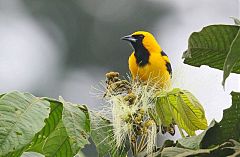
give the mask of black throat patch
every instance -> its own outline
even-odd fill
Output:
[[[141,38],[139,39],[135,42],[130,43],[132,44],[135,51],[134,55],[136,58],[136,63],[141,67],[142,67],[148,64],[149,62],[149,58],[150,54],[146,48],[144,46],[142,42],[142,39],[144,38]]]

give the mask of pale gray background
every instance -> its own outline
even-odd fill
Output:
[[[187,41],[190,34],[194,31],[200,31],[202,27],[212,24],[219,24],[223,23],[232,24],[231,16],[238,17],[240,3],[236,0],[201,0],[197,1],[189,0],[81,0],[0,0],[0,92],[6,92],[14,90],[27,91],[39,96],[45,96],[57,98],[60,94],[68,101],[87,104],[92,109],[99,109],[101,104],[98,99],[94,97],[95,90],[91,87],[97,87],[100,81],[105,79],[104,74],[109,71],[113,70],[121,72],[123,74],[128,73],[127,59],[131,52],[131,47],[124,42],[119,40],[121,36],[126,35],[138,30],[147,30],[154,34],[164,50],[168,54],[172,64],[173,70],[173,82],[175,87],[180,87],[189,90],[198,98],[205,108],[207,118],[209,122],[213,119],[221,120],[222,114],[222,110],[231,105],[231,98],[229,94],[232,90],[240,91],[239,76],[233,74],[228,78],[225,92],[221,86],[222,76],[222,71],[209,68],[205,66],[198,68],[191,67],[182,63],[182,52],[187,49]]]

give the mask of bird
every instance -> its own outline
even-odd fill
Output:
[[[165,89],[169,88],[171,84],[172,72],[172,68],[170,62],[170,61],[167,55],[162,49],[155,38],[150,32],[142,31],[137,31],[129,35],[125,36],[120,39],[130,42],[131,45],[133,49],[134,50],[130,56],[128,61],[129,67],[133,80],[139,80],[139,81],[154,85],[156,87],[161,89]]]

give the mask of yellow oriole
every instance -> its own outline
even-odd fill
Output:
[[[131,73],[134,80],[138,79],[144,82],[148,81],[161,88],[165,88],[169,87],[172,73],[172,70],[170,62],[168,57],[164,52],[152,34],[148,32],[142,31],[137,31],[130,35],[125,36],[120,39],[124,40],[129,41],[131,44],[134,50],[132,54],[130,55],[129,60],[129,68]]]

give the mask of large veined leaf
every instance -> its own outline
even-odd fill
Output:
[[[232,106],[224,111],[222,120],[218,123],[217,122],[213,120],[211,124],[209,125],[208,129],[203,132],[197,136],[190,137],[184,138],[178,140],[177,147],[185,148],[183,149],[179,149],[183,152],[181,153],[188,152],[189,152],[189,150],[196,150],[201,149],[201,151],[210,151],[209,153],[216,150],[220,151],[218,148],[221,147],[221,151],[224,148],[226,151],[222,151],[218,155],[215,154],[215,156],[227,156],[221,153],[240,154],[240,146],[238,142],[236,142],[240,140],[239,127],[240,129],[240,93],[232,92]],[[190,151],[192,153],[199,153],[196,151]],[[233,144],[228,145],[224,145],[228,143],[229,142]],[[227,150],[228,148],[232,150],[231,151],[227,151]],[[214,156],[212,153],[211,155]],[[230,139],[235,139],[233,140]]]
[[[13,157],[11,156],[17,157],[21,156],[21,154],[25,151],[33,151],[45,154],[45,153],[43,150],[44,144],[48,139],[49,135],[54,131],[61,120],[62,118],[62,113],[63,107],[62,103],[56,100],[48,98],[42,98],[45,100],[49,102],[51,110],[48,118],[46,119],[45,120],[45,125],[42,129],[42,130],[37,133],[33,139],[30,144],[19,150],[9,154],[6,156],[4,157]]]
[[[24,153],[22,152],[26,151],[29,146],[30,145],[26,145],[26,146],[20,149],[13,152],[7,153],[9,154],[4,155],[4,157],[19,157]]]
[[[218,68],[216,69],[224,70],[223,81],[223,86],[225,83],[225,79],[229,76],[230,72],[236,73],[240,73],[240,44],[239,25],[211,25],[203,28],[200,32],[196,32],[192,33],[189,39],[188,44],[188,50],[183,54],[183,58],[185,58],[184,63],[194,66],[200,67],[202,65],[207,65],[213,68]],[[238,23],[239,19],[234,19],[235,23]]]
[[[16,151],[22,148],[30,143],[36,133],[40,131],[45,125],[44,120],[48,117],[50,110],[50,106],[49,102],[33,96],[33,95],[26,93],[15,92],[11,92],[2,96],[0,99],[0,157],[10,152]]]
[[[99,157],[103,157],[104,156],[109,155],[112,157],[125,157],[129,148],[128,147],[128,146],[123,144],[123,147],[121,148],[117,148],[114,138],[113,132],[113,128],[110,121],[105,118],[101,115],[97,113],[93,112],[91,112],[91,137],[96,146],[99,156]]]
[[[88,113],[85,107],[80,105],[74,106],[70,103],[66,103],[65,101],[60,102],[56,100],[45,98],[47,100],[51,103],[51,112],[48,119],[46,119],[46,124],[44,128],[36,135],[32,142],[28,151],[35,151],[45,155],[47,157],[59,157],[57,156],[71,157],[78,153],[78,151],[81,147],[87,143],[87,137],[86,133],[81,132],[84,130],[89,132],[89,120]],[[84,128],[82,130],[75,132],[77,127]]]
[[[42,148],[43,151],[45,156],[48,157],[63,157],[61,156],[67,157],[71,157],[74,155],[72,150],[68,135],[67,134],[66,130],[62,122],[63,121],[60,121],[57,126],[56,128],[49,136],[46,140]]]
[[[185,52],[183,56],[184,60],[184,63],[194,66],[200,67],[202,65],[207,65],[213,68],[217,68],[218,69],[223,70],[223,68],[224,62],[230,49],[230,47],[237,34],[240,27],[236,25],[211,25],[206,27],[205,27],[199,32],[195,32],[190,35],[188,42],[188,48],[186,52]],[[237,63],[233,69],[232,72],[236,73],[240,73],[240,63]]]
[[[179,93],[178,98],[179,99],[178,101],[180,105],[178,105],[178,111],[181,111],[179,112],[184,113],[184,117],[185,115],[187,120],[187,117],[190,121],[193,128],[195,128],[195,130],[199,130],[199,129],[203,130],[207,128],[207,121],[205,116],[205,112],[203,108],[196,98],[189,92],[185,90],[183,90]],[[187,127],[191,128],[190,125]],[[187,122],[186,123],[187,125]]]
[[[225,60],[223,69],[224,71],[223,78],[223,82],[222,83],[224,87],[225,83],[225,82],[227,78],[230,74],[235,64],[237,64],[237,63],[240,59],[240,29],[239,29],[237,34],[232,43],[229,51]]]
[[[67,133],[69,137],[70,142],[73,153],[74,154],[75,154],[82,148],[87,144],[89,144],[88,139],[90,132],[90,120],[88,112],[88,109],[84,106],[76,104],[73,104],[69,102],[65,102],[61,97],[61,101],[63,104],[63,113],[62,117],[63,119],[63,123],[66,129]]]
[[[164,148],[160,154],[156,157],[226,157],[226,156],[230,157],[234,157],[229,155],[239,154],[239,143],[233,140],[230,140],[211,148],[205,149],[201,149],[193,150],[184,148],[176,147],[170,147]],[[236,157],[238,156],[234,156]]]
[[[163,93],[165,94],[160,94],[162,95],[157,97],[156,106],[156,111],[158,115],[161,122],[161,126],[162,125],[166,127],[169,127],[170,125],[171,123],[172,125],[173,120],[173,116],[171,110],[170,110],[167,98],[167,93]]]
[[[45,121],[46,124],[42,130],[36,134],[34,138],[31,143],[31,145],[26,149],[29,151],[35,151],[44,154],[43,149],[44,144],[49,137],[54,131],[58,125],[62,118],[62,113],[63,107],[62,103],[56,100],[51,99],[47,98],[44,98],[45,100],[50,102],[50,106],[51,110],[49,116]]]
[[[112,129],[113,129],[109,120],[106,119],[99,115],[99,114],[92,112],[91,115],[91,137],[96,146],[99,156],[99,157],[103,157],[104,156],[110,154],[111,151],[114,146],[113,132]]]
[[[206,119],[204,110],[201,105],[198,101],[190,92],[176,88],[169,92],[164,95],[163,94],[158,96],[159,97],[157,104],[160,105],[161,103],[166,106],[169,106],[164,108],[160,108],[157,110],[162,110],[162,112],[158,112],[160,118],[162,122],[169,122],[173,118],[174,121],[180,129],[180,132],[182,128],[187,134],[192,136],[195,135],[195,131],[198,130],[203,130],[207,128],[207,121]],[[164,98],[166,101],[158,101],[160,100]],[[163,114],[165,116],[163,116],[159,114]],[[182,136],[184,136],[182,132],[181,131]]]

